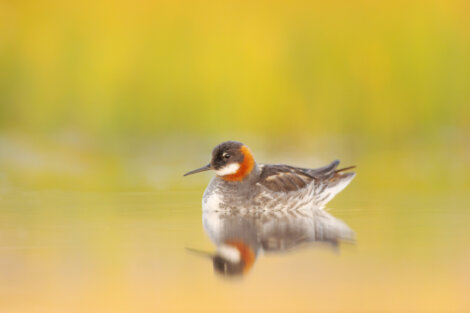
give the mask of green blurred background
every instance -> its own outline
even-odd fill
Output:
[[[470,2],[464,1],[90,1],[1,1],[0,6],[0,188],[99,190],[117,189],[147,190],[182,186],[181,173],[205,163],[213,146],[224,139],[243,140],[263,162],[293,161],[303,166],[319,166],[336,158],[359,165],[363,186],[425,190],[468,190],[470,168]]]

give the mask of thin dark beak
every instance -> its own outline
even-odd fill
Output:
[[[189,172],[183,175],[186,176],[191,175],[197,173],[210,170],[212,169],[210,164],[207,165],[202,167]]]

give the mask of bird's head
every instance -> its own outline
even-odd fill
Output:
[[[216,175],[227,181],[240,181],[250,174],[254,167],[255,163],[253,156],[249,148],[240,142],[234,141],[227,141],[220,144],[213,149],[211,162],[205,166],[189,172],[184,175],[185,176],[209,170],[215,170]]]

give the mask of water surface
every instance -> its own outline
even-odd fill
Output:
[[[0,298],[0,312],[283,312],[287,311],[356,312],[459,312],[468,311],[470,307],[470,219],[468,196],[463,194],[442,194],[426,195],[375,193],[367,197],[358,189],[345,190],[330,203],[327,214],[355,232],[355,240],[331,245],[313,244],[306,234],[308,218],[294,217],[293,224],[279,216],[273,225],[280,225],[285,232],[300,230],[301,245],[289,246],[289,241],[270,240],[271,248],[281,243],[286,248],[269,251],[269,245],[257,250],[255,263],[242,275],[227,277],[214,270],[212,259],[188,252],[187,247],[214,253],[218,250],[206,222],[206,229],[200,205],[203,186],[197,188],[138,193],[125,192],[85,193],[53,191],[23,192],[12,191],[1,195],[0,228]]]

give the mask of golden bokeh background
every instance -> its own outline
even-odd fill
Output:
[[[334,156],[327,153],[322,160],[354,154],[354,162],[377,160],[385,170],[389,162],[393,171],[406,169],[393,169],[397,157],[427,168],[421,170],[431,176],[434,170],[449,183],[457,177],[448,173],[449,167],[457,167],[449,172],[468,171],[470,120],[470,9],[468,1],[296,1],[292,2],[278,1],[82,1],[78,3],[58,1],[1,1],[0,6],[0,131],[3,139],[2,150],[18,151],[2,153],[1,159],[10,181],[36,187],[64,184],[72,188],[86,179],[93,188],[130,187],[126,182],[120,180],[127,168],[117,156],[148,144],[160,145],[164,141],[183,145],[207,140],[200,150],[205,152],[220,140],[237,139],[260,145],[255,150],[297,149],[301,152],[306,142],[314,142],[315,151],[331,151],[331,147],[347,148]],[[139,178],[134,178],[134,187],[155,187]],[[18,160],[18,153],[44,161]],[[113,177],[109,182],[97,183],[104,176]],[[168,153],[175,152],[174,146],[164,146]],[[46,165],[52,158],[54,165]],[[30,166],[35,162],[44,166]]]
[[[397,138],[424,135],[431,136],[448,127],[469,132],[469,73],[470,27],[468,23],[468,3],[463,1],[334,1],[327,3],[311,1],[240,1],[236,2],[184,1],[84,1],[76,4],[59,1],[2,1],[1,35],[2,127],[37,132],[51,132],[71,129],[97,135],[176,133],[189,132],[203,135],[232,130],[272,135],[308,132],[315,134],[355,132],[368,137]]]

